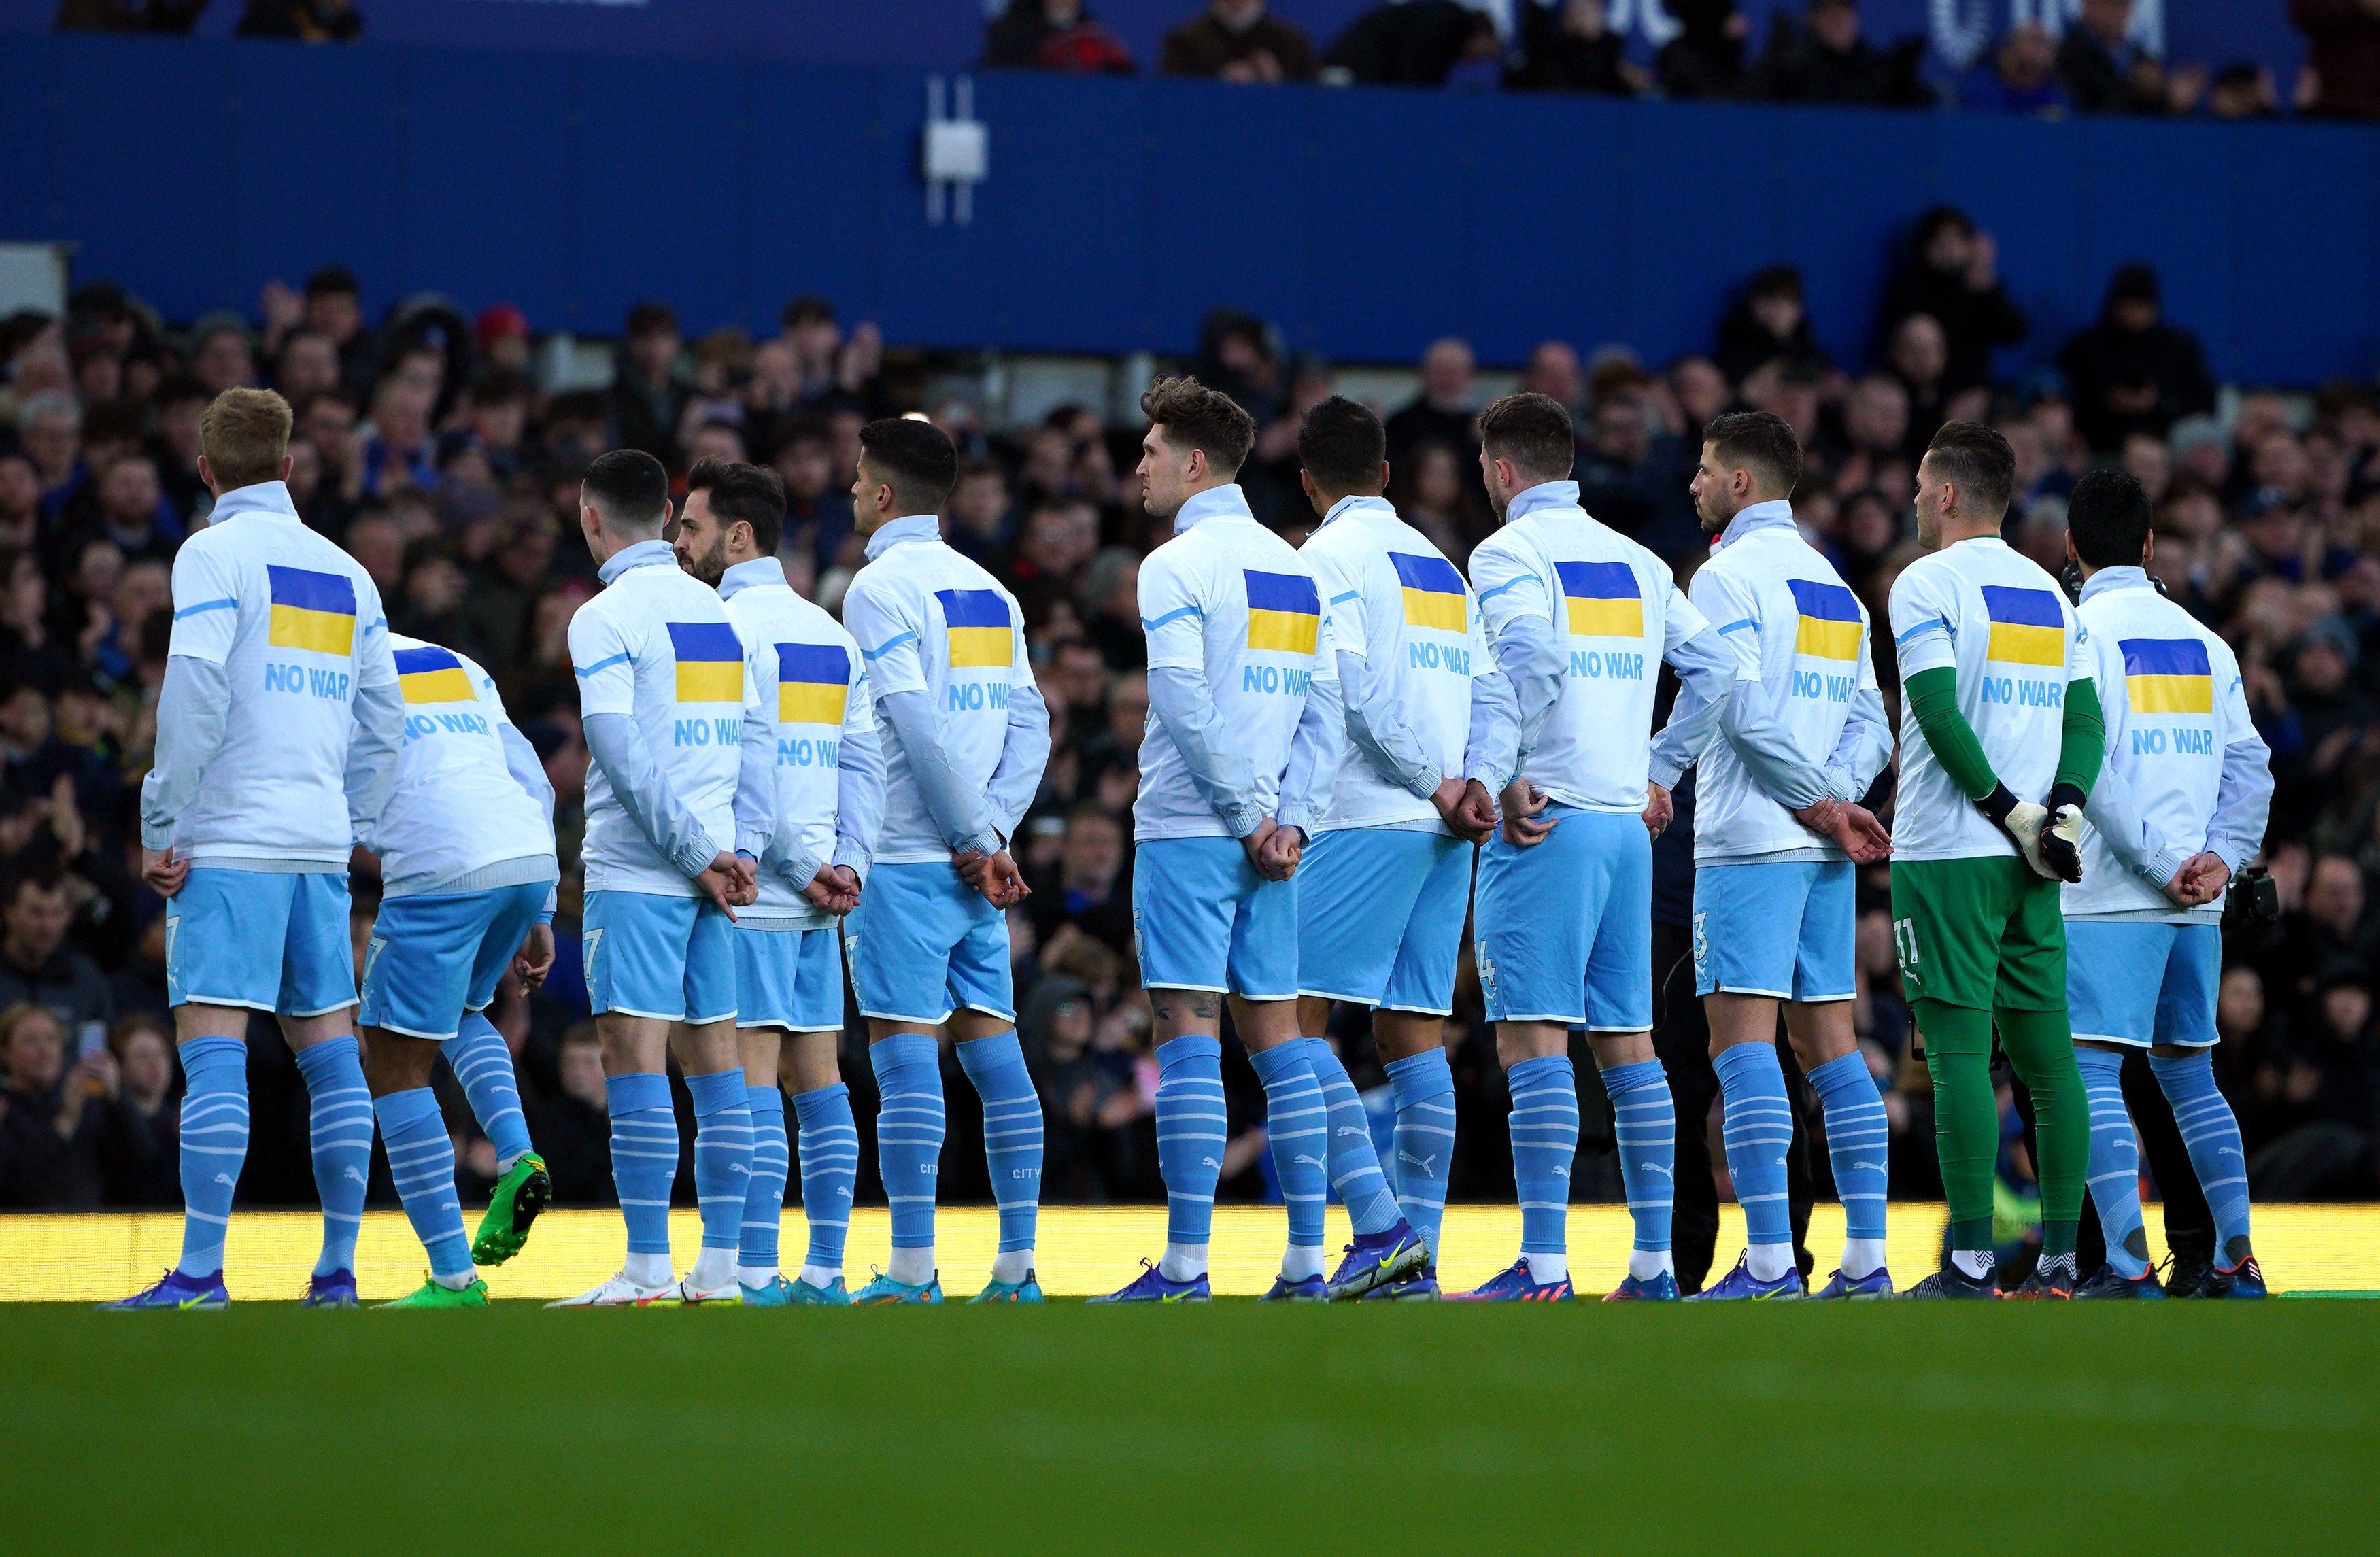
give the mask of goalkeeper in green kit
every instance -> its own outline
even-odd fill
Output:
[[[2000,434],[1975,422],[1951,421],[1936,435],[1920,465],[1915,503],[1920,540],[1930,550],[1893,584],[1888,608],[1902,687],[1892,893],[1895,946],[1935,1089],[1938,1159],[1951,1221],[1951,1259],[1908,1294],[1912,1297],[1995,1297],[1991,1196],[1999,1134],[1990,1068],[1994,1032],[2034,1103],[2045,1239],[2040,1263],[2014,1296],[2071,1296],[2075,1282],[2074,1244],[2089,1153],[2090,1118],[2069,1027],[2059,882],[2079,882],[2082,807],[2103,760],[2104,724],[2082,627],[2053,578],[1999,538],[2013,482],[2013,454]]]

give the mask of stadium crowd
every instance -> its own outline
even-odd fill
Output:
[[[171,633],[171,560],[211,502],[196,473],[198,411],[226,386],[271,384],[298,407],[291,491],[307,523],[346,548],[377,579],[396,631],[457,648],[489,668],[556,789],[564,879],[555,974],[532,996],[508,982],[491,1014],[515,1052],[531,1128],[564,1204],[611,1199],[604,1085],[575,935],[586,750],[564,635],[596,584],[577,517],[579,475],[607,447],[646,448],[678,474],[705,454],[773,465],[792,499],[781,563],[795,588],[835,611],[861,557],[847,491],[865,420],[904,410],[930,415],[963,452],[945,528],[1018,595],[1056,738],[1044,785],[1014,848],[1035,891],[1011,916],[1022,1040],[1047,1113],[1047,1200],[1159,1199],[1150,1014],[1131,968],[1131,804],[1148,698],[1135,586],[1141,559],[1163,536],[1129,489],[1139,431],[1071,404],[1026,427],[991,429],[964,398],[928,402],[920,362],[814,297],[790,302],[773,336],[722,330],[690,341],[665,303],[628,312],[610,387],[547,393],[531,375],[531,323],[516,310],[417,299],[369,322],[353,275],[334,267],[262,295],[257,321],[220,312],[173,328],[115,286],[82,286],[64,320],[23,313],[0,322],[0,1208],[175,1205],[178,1077],[165,1004],[164,903],[128,867]],[[2063,565],[2063,497],[2093,465],[2121,463],[2156,500],[2155,573],[2168,592],[2235,644],[2279,782],[2267,855],[2282,916],[2228,931],[2216,1068],[2244,1128],[2260,1200],[2380,1196],[2380,1024],[2372,962],[2380,919],[2380,400],[2367,385],[2221,392],[2145,265],[2114,274],[2101,319],[2015,381],[1995,377],[1994,352],[2028,337],[1987,235],[1947,207],[1922,220],[1879,307],[1874,366],[1852,371],[1814,336],[1791,269],[1750,276],[1703,353],[1647,365],[1623,347],[1538,346],[1520,377],[1573,409],[1585,505],[1688,573],[1706,553],[1686,491],[1705,420],[1732,405],[1784,416],[1810,453],[1796,515],[1881,621],[1890,583],[1917,554],[1910,506],[1915,458],[1946,418],[1984,416],[2018,451],[2010,540],[2054,571]],[[1427,348],[1410,403],[1385,405],[1397,507],[1460,562],[1493,526],[1478,480],[1475,416],[1486,397],[1469,347],[1451,337]],[[1257,516],[1296,542],[1316,522],[1297,486],[1296,419],[1333,387],[1330,366],[1285,352],[1262,319],[1217,309],[1189,366],[1255,415],[1259,439],[1241,479]],[[1858,1032],[1892,1120],[1894,1196],[1938,1198],[1926,1069],[1911,1052],[1880,867],[1862,887]],[[1445,1034],[1459,1089],[1454,1199],[1510,1199],[1509,1101],[1467,954]],[[261,1017],[249,1052],[255,1126],[242,1191],[259,1205],[311,1202],[305,1093],[293,1058]],[[1275,1195],[1256,1075],[1230,1048],[1226,1196]],[[948,1052],[946,1199],[988,1198],[974,1099]],[[1587,1128],[1574,1197],[1621,1198],[1597,1083],[1582,1082]],[[1656,916],[1684,923],[1691,809],[1683,793],[1656,885]],[[493,1178],[493,1155],[441,1066],[467,1194]],[[1364,1021],[1342,1004],[1333,1034],[1359,1086],[1387,1096]],[[877,1113],[854,1018],[844,1067],[865,1137]],[[354,918],[358,960],[375,904],[375,864],[358,856]],[[2011,1103],[2005,1174],[2021,1190],[2028,1174]],[[865,1140],[860,1198],[880,1194]],[[396,1203],[376,1155],[374,1203]]]

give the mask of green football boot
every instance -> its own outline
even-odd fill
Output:
[[[484,1281],[476,1277],[462,1289],[448,1288],[434,1279],[426,1279],[423,1285],[405,1297],[374,1306],[383,1309],[410,1308],[487,1308],[491,1301]]]
[[[475,1266],[498,1266],[509,1259],[522,1249],[534,1219],[552,1202],[552,1190],[545,1162],[535,1152],[520,1155],[494,1186],[490,1205],[475,1235],[471,1252]]]

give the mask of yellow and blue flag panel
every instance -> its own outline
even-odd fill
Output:
[[[2164,713],[2212,713],[2214,701],[2210,660],[2204,642],[2195,639],[2119,640],[2125,666],[2129,704],[2131,712]]]
[[[2048,590],[2018,587],[1985,585],[1980,587],[1990,626],[1986,659],[2007,663],[2058,666],[2065,663],[2064,618],[2058,599]]]
[[[1014,653],[1012,622],[1005,601],[998,591],[987,590],[942,590],[935,592],[945,617],[950,665],[953,667],[1006,666],[1014,664]]]
[[[1640,585],[1633,569],[1620,561],[1556,561],[1555,565],[1566,602],[1568,628],[1572,635],[1581,637],[1642,637],[1645,631]]]
[[[1839,583],[1791,578],[1787,581],[1796,602],[1799,620],[1794,648],[1797,653],[1836,661],[1856,661],[1863,629],[1857,603],[1850,590]]]
[[[356,600],[353,581],[346,576],[267,564],[271,605],[268,645],[346,656],[353,654]]]
[[[849,655],[841,645],[789,642],[775,645],[778,661],[778,716],[780,723],[843,724],[850,678]]]
[[[1393,553],[1389,555],[1402,584],[1404,625],[1463,633],[1468,628],[1464,581],[1450,562],[1437,555],[1415,555]]]
[[[675,659],[675,701],[680,702],[740,702],[743,697],[744,657],[741,643],[731,625],[723,622],[679,623],[666,623]]]
[[[1313,655],[1317,651],[1320,616],[1318,591],[1311,577],[1243,569],[1248,603],[1247,648]]]
[[[403,701],[408,704],[442,703],[476,700],[476,695],[457,657],[448,650],[434,646],[398,650],[394,655]]]

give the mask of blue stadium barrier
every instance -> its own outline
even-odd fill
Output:
[[[926,78],[911,70],[584,55],[348,49],[67,36],[16,39],[0,55],[0,140],[18,153],[0,189],[0,238],[75,241],[78,275],[117,278],[179,320],[224,305],[253,312],[260,285],[338,260],[358,271],[370,307],[426,287],[473,307],[513,300],[540,327],[611,333],[638,298],[670,298],[693,330],[736,322],[766,329],[786,297],[818,291],[903,343],[1089,352],[1189,349],[1205,310],[1232,302],[1277,321],[1290,343],[1347,361],[1408,360],[1438,334],[1467,335],[1488,363],[1516,363],[1538,338],[1631,342],[1651,360],[1704,347],[1733,286],[1767,262],[1802,265],[1819,340],[1850,362],[1866,357],[1882,283],[1909,220],[1937,200],[1961,203],[1999,237],[2002,266],[2035,326],[2006,368],[2039,359],[2095,313],[2110,270],[2138,257],[2160,267],[2171,318],[2200,332],[2221,377],[2296,384],[2372,371],[2380,356],[2380,128],[2322,124],[2073,120],[1370,90],[1258,91],[1193,80],[978,75],[976,110],[990,127],[990,171],[968,225],[929,225],[917,167]]]

